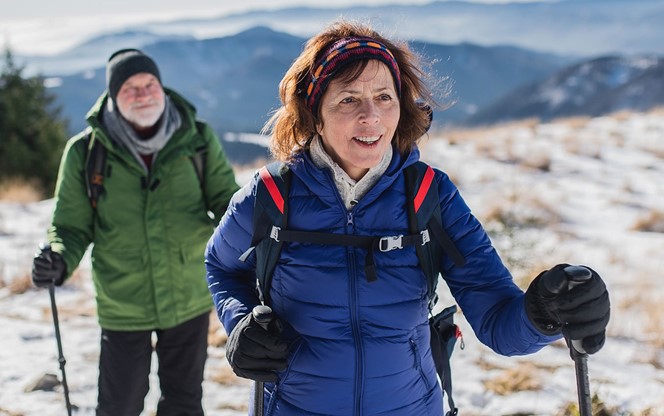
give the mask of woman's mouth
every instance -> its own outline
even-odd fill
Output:
[[[354,139],[365,144],[371,145],[378,141],[382,136],[378,135],[380,136],[358,136],[354,137]]]

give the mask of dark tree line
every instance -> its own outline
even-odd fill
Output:
[[[7,49],[4,55],[4,60],[1,64],[0,81],[0,182],[15,179],[24,180],[34,184],[45,197],[52,197],[60,159],[67,137],[67,122],[60,117],[61,108],[55,104],[55,98],[44,85],[44,78],[40,76],[23,77],[24,67],[16,64],[11,51]]]

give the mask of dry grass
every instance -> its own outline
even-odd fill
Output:
[[[635,276],[632,290],[627,294],[623,294],[614,301],[614,314],[618,313],[641,317],[636,321],[631,322],[630,329],[639,335],[639,341],[643,342],[645,347],[653,349],[652,357],[647,354],[640,356],[645,357],[643,362],[648,362],[658,367],[664,367],[664,355],[658,353],[664,349],[664,298],[656,285],[645,276]],[[610,330],[609,335],[619,336],[624,329],[618,327],[615,334]]]
[[[487,360],[485,355],[483,353],[476,361],[475,363],[478,367],[479,368],[484,371],[501,370],[505,369],[505,367],[494,363]]]
[[[551,206],[536,195],[526,192],[521,192],[515,190],[502,196],[503,200],[495,200],[493,205],[487,208],[482,216],[484,222],[495,222],[509,229],[550,227],[561,222],[562,219],[556,211]]]
[[[25,293],[29,290],[35,288],[32,282],[31,274],[27,273],[23,275],[12,280],[7,286],[10,294],[13,295],[19,295]]]
[[[230,410],[238,412],[247,413],[248,411],[248,406],[246,403],[238,404],[232,404],[229,403],[222,405],[217,408],[219,410]]]
[[[521,391],[536,391],[542,389],[542,383],[539,376],[540,371],[535,364],[527,362],[522,362],[515,367],[505,370],[498,376],[492,379],[483,382],[485,388],[499,395],[504,396]]]
[[[210,380],[219,385],[232,386],[247,382],[245,379],[240,378],[234,374],[230,366],[227,364],[214,370],[209,378]]]
[[[23,413],[18,413],[13,411],[7,410],[3,408],[0,408],[0,416],[25,416],[25,414]]]
[[[605,403],[599,398],[597,394],[594,394],[591,399],[591,403],[592,413],[593,416],[613,416],[624,415],[624,413],[620,413],[618,408],[611,408],[607,407]],[[579,416],[580,414],[579,408],[577,402],[570,402],[555,416]],[[643,412],[639,414],[644,415]]]
[[[664,233],[664,211],[653,209],[640,217],[636,221],[631,228],[634,231],[640,231],[651,232]]]
[[[210,323],[208,333],[208,344],[213,347],[220,348],[225,347],[228,337],[217,316],[216,311],[212,310],[210,317]]]
[[[38,189],[35,182],[20,178],[9,178],[0,182],[0,200],[3,200],[12,202],[25,203],[35,202],[44,199],[44,196]]]
[[[538,258],[534,259],[524,267],[516,268],[512,271],[514,281],[523,291],[527,290],[531,282],[542,272],[551,268],[552,263],[547,259]]]
[[[606,136],[598,136],[592,127],[587,128],[585,127],[571,128],[564,136],[559,139],[561,144],[566,152],[570,154],[586,157],[598,160],[602,158],[602,148],[607,139]],[[613,141],[618,142],[624,142],[623,138],[619,136],[613,136]]]
[[[486,141],[490,142],[496,138],[508,136],[515,130],[525,131],[534,133],[539,125],[540,121],[535,118],[516,121],[485,127],[454,129],[443,129],[440,133],[449,144],[453,145],[471,142],[482,141]]]
[[[662,303],[661,299],[646,299],[643,308],[646,312],[644,319],[644,331],[649,337],[649,342],[658,349],[660,350],[664,349],[664,303]],[[641,299],[642,303],[645,300]]]
[[[92,318],[96,317],[96,306],[93,299],[89,299],[89,302],[84,301],[73,303],[57,302],[57,311],[60,320],[69,320],[78,317],[85,317]],[[52,319],[52,312],[50,306],[47,306],[42,309],[42,316],[44,320],[48,320]]]
[[[574,130],[582,129],[586,127],[591,119],[590,117],[584,116],[574,116],[576,117],[571,117],[563,119],[557,120],[555,121],[559,124],[564,125]]]

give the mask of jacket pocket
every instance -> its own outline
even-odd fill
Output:
[[[420,377],[425,385],[427,390],[432,389],[422,367],[421,357],[418,345],[415,340],[411,338],[409,342],[414,358],[414,366],[419,373]]]

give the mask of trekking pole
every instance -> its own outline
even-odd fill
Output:
[[[265,305],[259,305],[253,308],[252,313],[253,318],[263,329],[268,330],[268,324],[272,321],[273,317],[272,309]],[[255,416],[264,416],[264,383],[261,381],[255,381],[254,404],[254,412]]]
[[[577,389],[580,416],[592,416],[592,402],[590,394],[590,390],[588,374],[588,364],[587,366],[588,355],[582,345],[582,340],[572,340],[565,338],[566,342],[570,350],[570,355],[575,365]],[[568,290],[591,279],[592,275],[591,271],[585,267],[581,266],[567,266],[564,270],[568,277],[567,290]],[[558,293],[554,289],[553,293]]]
[[[58,317],[56,304],[55,301],[55,286],[51,283],[49,286],[49,291],[51,302],[52,313],[54,321],[55,333],[59,355],[58,358],[62,375],[62,382],[68,416],[71,416],[71,404],[69,398],[69,393],[65,369],[65,365],[66,361],[64,357],[61,338],[60,334]]]
[[[72,407],[70,402],[68,386],[66,378],[65,365],[66,361],[64,356],[60,332],[58,315],[55,297],[55,286],[53,282],[51,282],[48,287],[49,291],[51,306],[58,352],[58,359],[62,377],[62,382],[68,416],[71,416],[72,412]],[[48,252],[48,259],[51,260],[51,250],[49,244],[41,244],[40,249],[44,252]]]

